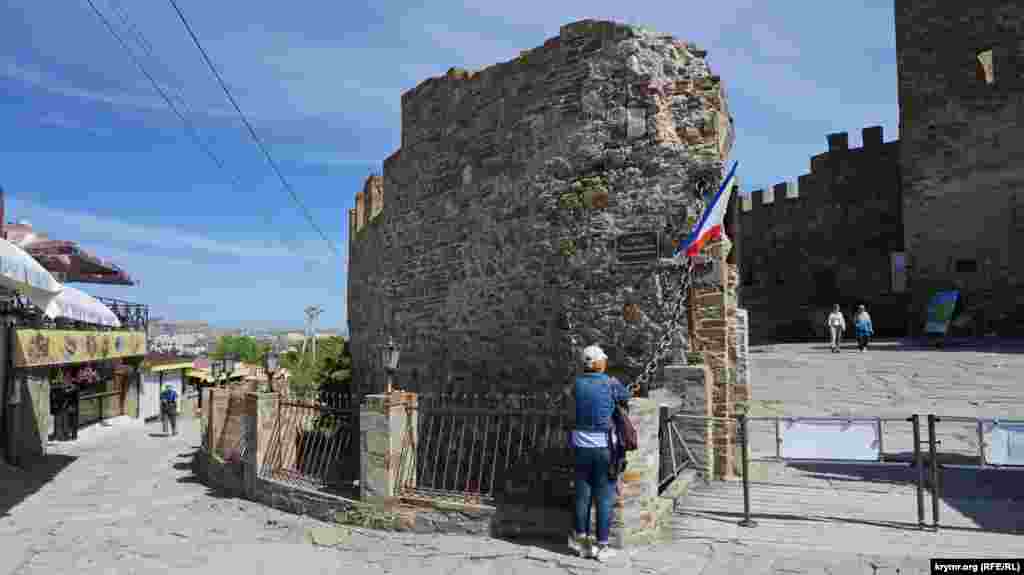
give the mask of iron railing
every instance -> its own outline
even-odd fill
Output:
[[[887,482],[913,485],[919,529],[939,530],[944,470],[973,469],[978,471],[1013,470],[1024,471],[1024,462],[1019,463],[1009,443],[1002,446],[1004,452],[1001,458],[993,456],[990,435],[999,425],[1024,426],[1024,421],[927,415],[927,429],[922,429],[923,417],[917,414],[900,418],[841,416],[817,417],[749,417],[742,415],[731,417],[708,417],[669,412],[668,408],[661,408],[661,458],[659,474],[661,490],[670,484],[682,469],[693,467],[708,480],[713,467],[716,475],[723,471],[716,467],[730,460],[710,446],[737,445],[734,472],[742,479],[743,508],[741,526],[756,527],[750,499],[751,483],[750,462],[775,462],[820,474],[840,473],[839,468],[850,469],[849,475],[882,478]],[[977,478],[965,477],[959,487],[971,497],[984,497]],[[965,423],[964,430],[948,430],[940,436],[939,423]],[[796,436],[792,440],[785,435],[791,424],[812,424],[791,432]],[[762,424],[774,432],[751,433],[751,424]],[[931,523],[926,521],[925,493],[930,492]],[[986,530],[1004,518],[985,517]],[[1019,532],[1020,525],[997,527]],[[1009,463],[994,463],[998,459],[1010,459]],[[764,483],[769,490],[774,483]],[[712,454],[717,460],[707,461]],[[992,483],[990,478],[980,483]]]
[[[314,397],[301,400],[281,399],[273,432],[267,447],[267,455],[258,473],[260,477],[312,489],[351,495],[359,477],[359,400],[348,394],[331,394],[322,392]]]
[[[128,302],[112,298],[102,297],[95,298],[105,305],[117,316],[121,323],[123,328],[146,330],[149,322],[149,314],[148,305]]]
[[[552,472],[571,478],[572,459],[568,451],[567,434],[572,422],[562,393],[529,395],[451,394],[420,395],[415,410],[417,441],[403,441],[402,454],[397,472],[400,489],[404,494],[467,499],[487,503],[504,491],[509,481],[525,480]]]
[[[44,329],[79,329],[101,331],[110,331],[112,328],[60,318],[51,319],[47,317],[25,297],[9,290],[0,288],[0,314],[16,316],[20,326]],[[149,319],[148,305],[138,304],[111,298],[96,297],[96,299],[108,307],[118,317],[123,329],[146,330]]]

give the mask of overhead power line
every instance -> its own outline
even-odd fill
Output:
[[[92,0],[87,0],[89,5],[108,31],[128,54],[139,69],[147,78],[175,115],[185,124],[186,130],[198,146],[223,170],[227,171],[226,167],[220,159],[199,136],[198,131],[192,122],[180,111],[171,98],[148,70],[128,44],[116,30],[108,18],[100,11]],[[235,183],[240,184],[237,179],[233,177]]]
[[[332,242],[316,223],[312,215],[295,192],[291,185],[286,179],[266,147],[243,112],[196,35],[186,17],[178,6],[175,0],[168,0],[177,14],[192,40],[200,52],[207,65],[215,77],[252,137],[286,190],[302,211],[304,215],[314,229],[327,243],[333,253],[337,255],[338,251]]]

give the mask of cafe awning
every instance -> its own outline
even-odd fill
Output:
[[[45,315],[50,318],[60,317],[81,322],[116,328],[121,327],[121,323],[117,316],[105,305],[88,294],[69,286],[63,286],[63,290],[56,297],[52,298],[47,306],[43,310]]]
[[[0,239],[0,286],[25,295],[35,306],[45,309],[56,296],[63,290],[63,286],[43,266],[24,250],[15,244],[4,239]]]

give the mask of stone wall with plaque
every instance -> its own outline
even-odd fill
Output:
[[[562,26],[559,35],[513,60],[473,72],[452,69],[443,77],[429,79],[402,95],[402,147],[384,161],[381,210],[359,233],[349,232],[348,315],[355,376],[358,382],[380,381],[379,346],[392,334],[403,348],[396,382],[410,391],[437,390],[454,384],[453,365],[476,387],[511,389],[548,387],[573,372],[574,364],[563,319],[568,313],[582,343],[600,343],[610,355],[610,365],[634,371],[647,359],[667,320],[666,304],[673,293],[654,272],[665,229],[685,230],[687,214],[694,211],[696,180],[720,175],[733,133],[722,81],[712,73],[697,46],[636,27],[590,20]],[[372,194],[359,192],[357,202],[374,202]],[[360,214],[374,211],[367,205],[356,209]]]

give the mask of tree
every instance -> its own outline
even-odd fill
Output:
[[[299,351],[289,351],[283,354],[280,360],[281,366],[287,369],[291,375],[289,386],[292,393],[300,397],[308,397],[316,393],[320,400],[329,403],[337,400],[329,399],[339,394],[347,394],[351,392],[351,357],[347,341],[340,337],[331,337],[320,340],[317,345],[317,355],[314,363],[311,346],[304,354]]]
[[[211,355],[211,359],[220,359],[229,354],[235,354],[243,362],[251,364],[261,364],[266,353],[269,349],[269,345],[258,342],[255,338],[244,336],[235,336],[227,335],[221,337],[217,342],[215,350]]]

